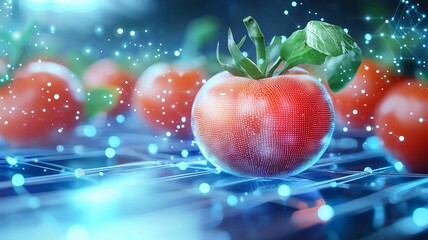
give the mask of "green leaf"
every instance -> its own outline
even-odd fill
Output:
[[[327,55],[316,50],[312,48],[306,44],[307,35],[305,30],[298,30],[293,33],[283,44],[281,50],[281,58],[286,61],[285,68],[282,70],[284,71],[298,65],[303,64],[310,64],[319,65],[324,63]]]
[[[356,45],[352,38],[340,27],[328,23],[317,21],[310,21],[307,25],[305,29],[306,35],[306,44],[310,47],[314,49],[319,52],[329,56],[337,56],[341,55],[350,51],[356,47]]]
[[[228,48],[231,55],[238,65],[242,67],[251,78],[256,79],[260,79],[265,77],[256,64],[242,54],[242,53],[237,46],[234,40],[233,35],[231,30],[229,28],[228,35]]]
[[[266,68],[267,68],[268,62],[266,62],[266,49],[264,37],[263,33],[262,33],[258,24],[255,19],[250,16],[249,16],[245,18],[244,18],[243,22],[247,29],[248,34],[250,38],[254,44],[256,49],[256,58],[257,64],[262,72],[265,72]]]
[[[86,102],[86,114],[88,118],[95,116],[97,113],[102,112],[106,112],[113,108],[116,104],[118,100],[118,97],[116,92],[109,88],[96,88],[91,90],[87,91]]]
[[[242,67],[235,65],[227,64],[221,61],[220,57],[219,48],[219,42],[217,45],[216,56],[217,60],[222,67],[227,71],[236,76],[247,77],[248,77],[248,74],[242,68]],[[242,40],[246,40],[244,38],[240,41],[243,42]]]
[[[183,44],[183,57],[189,57],[187,58],[193,57],[200,48],[202,46],[209,41],[213,39],[217,35],[218,29],[218,19],[213,16],[202,16],[204,17],[198,18],[193,21],[187,26],[184,43]]]
[[[362,57],[361,50],[357,47],[345,54],[335,57],[329,57],[326,62],[325,65],[326,72],[328,85],[333,92],[338,92],[348,84],[353,78],[361,63]]]

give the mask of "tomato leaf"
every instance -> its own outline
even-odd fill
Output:
[[[261,71],[261,72],[265,72],[267,67],[268,63],[266,60],[266,49],[264,36],[260,29],[259,25],[258,24],[255,19],[250,16],[249,16],[245,18],[244,18],[243,22],[247,29],[248,34],[250,38],[254,44],[256,49],[256,58],[257,64]]]
[[[340,27],[328,23],[316,21],[310,21],[304,29],[295,32],[282,44],[281,51],[281,57],[286,63],[281,72],[291,68],[300,64],[307,64],[320,65],[326,62],[327,76],[327,81],[330,87],[334,91],[338,91],[344,87],[354,76],[362,60],[362,55],[361,51],[353,39]]]
[[[311,47],[306,43],[307,35],[306,30],[298,30],[293,33],[283,44],[281,50],[281,55],[282,59],[286,61],[285,67],[282,72],[295,66],[306,63],[307,64],[312,64],[319,65],[324,63],[327,56],[326,54],[322,53]]]
[[[112,90],[113,89],[105,88],[97,88],[90,90],[87,92],[86,101],[86,114],[88,118],[95,116],[97,113],[102,112],[106,112],[111,109],[115,106],[118,100],[118,98],[117,93]]]
[[[217,45],[216,56],[217,60],[224,69],[232,74],[236,76],[247,77],[248,77],[248,74],[240,66],[236,65],[227,64],[221,61],[220,57],[219,48],[219,42]],[[242,44],[245,39],[244,37],[240,42],[242,46]]]
[[[246,57],[243,54],[239,49],[234,40],[233,35],[231,30],[229,28],[228,35],[228,48],[231,55],[238,65],[242,67],[249,76],[254,79],[260,79],[265,77],[256,64]]]
[[[345,54],[334,57],[329,57],[326,62],[325,65],[326,72],[328,85],[333,92],[338,92],[348,84],[354,77],[356,72],[361,64],[362,58],[361,50],[357,47]]]

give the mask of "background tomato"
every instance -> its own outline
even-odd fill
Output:
[[[318,80],[306,74],[302,74],[298,72],[284,75],[256,80],[243,77],[236,77],[227,72],[220,73],[211,78],[201,89],[197,95],[192,109],[192,126],[197,143],[205,157],[216,166],[229,173],[245,176],[251,176],[272,177],[300,173],[316,162],[326,149],[331,139],[334,123],[332,105],[327,93]]]
[[[88,67],[84,74],[82,78],[85,88],[89,91],[100,88],[105,88],[115,95],[115,97],[111,98],[117,100],[112,103],[108,109],[102,109],[110,115],[114,116],[118,114],[122,114],[126,112],[130,109],[131,102],[131,98],[134,90],[136,80],[131,74],[124,70],[119,67],[116,62],[111,59],[102,59],[97,61]]]
[[[164,63],[158,63],[148,68],[141,76],[138,81],[134,98],[134,104],[135,108],[143,120],[155,131],[164,135],[171,136],[175,138],[189,139],[193,138],[190,123],[191,111],[194,98],[206,79],[204,70],[198,68],[186,69]]]
[[[384,97],[380,102],[376,110],[375,119],[377,128],[376,133],[383,141],[386,148],[399,160],[403,161],[406,166],[412,171],[417,172],[428,172],[428,85],[413,79],[397,84],[386,93]]]
[[[65,140],[64,136],[73,129],[82,117],[82,105],[84,98],[80,82],[74,78],[71,72],[63,66],[55,63],[47,62],[33,62],[20,69],[15,72],[13,81],[6,85],[0,87],[0,135],[9,142],[16,145],[43,145]]]
[[[336,116],[336,120],[339,125],[346,127],[351,131],[364,131],[368,128],[369,130],[373,128],[374,124],[374,112],[377,104],[381,99],[385,92],[398,81],[398,77],[391,70],[372,60],[365,59],[361,64],[353,80],[343,89],[337,93],[330,92]]]

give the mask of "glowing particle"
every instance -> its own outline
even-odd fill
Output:
[[[343,127],[342,131],[344,132],[348,132],[349,129],[347,127]]]
[[[181,119],[181,120],[183,123],[186,122],[187,118],[186,120],[186,117],[183,116]]]
[[[109,136],[108,142],[110,146],[110,147],[115,148],[119,147],[121,143],[121,141],[119,137],[115,136],[111,136],[110,138]]]
[[[23,175],[19,174],[14,174],[12,177],[11,181],[13,185],[19,187],[19,186],[23,186],[25,183],[25,177],[24,179]]]
[[[124,30],[122,28],[118,28],[117,31],[117,32],[119,35],[123,34]]]
[[[129,35],[130,33],[130,36],[135,36],[136,34],[136,32],[134,31],[130,31]]]
[[[89,137],[94,137],[96,135],[97,131],[97,130],[94,126],[90,125],[85,125],[83,128],[83,132],[84,136]]]
[[[421,123],[425,120],[423,118],[419,118],[418,122],[419,121]]]
[[[382,146],[381,141],[377,136],[369,136],[364,143],[363,147],[366,149],[375,150],[373,149],[378,149]]]
[[[8,164],[12,165],[16,165],[17,163],[18,162],[16,158],[12,157],[6,157],[6,162],[7,160]]]
[[[405,137],[404,139],[404,136],[399,136],[399,141],[402,141],[400,142],[404,141]]]
[[[293,1],[292,3],[291,1],[291,5],[292,7],[296,7],[297,6],[297,2],[296,1]]]
[[[372,129],[372,127],[371,126],[367,126],[366,129],[366,131],[370,132]]]
[[[284,197],[288,197],[290,195],[291,191],[290,187],[287,185],[284,184],[280,185],[277,191],[278,195]]]
[[[210,185],[207,183],[201,183],[199,187],[200,192],[203,193],[208,193],[210,190]]]
[[[58,100],[60,96],[58,95],[60,94],[55,94],[54,97],[55,100]]]
[[[116,151],[112,148],[107,148],[105,151],[105,156],[108,158],[112,158],[116,155]]]
[[[372,39],[372,35],[368,33],[365,34],[365,38],[368,42],[369,41]]]
[[[121,123],[123,123],[125,120],[125,116],[121,114],[118,114],[116,117],[116,122]]]
[[[400,162],[398,161],[394,163],[394,166],[397,171],[399,171],[403,170],[404,166],[402,162]]]
[[[180,56],[180,51],[176,50],[175,52],[174,50],[174,56],[178,56],[176,57]]]
[[[368,174],[372,174],[373,172],[372,168],[370,167],[365,167],[364,170],[364,172]]]
[[[185,158],[189,156],[189,154],[188,150],[184,149],[182,150],[181,151],[181,155],[184,159]]]
[[[428,225],[428,209],[423,207],[422,207],[414,210],[413,215],[413,220],[415,224],[419,227],[424,227]]]
[[[72,225],[67,231],[67,240],[89,240],[90,238],[89,232],[88,231],[84,226],[80,225]]]
[[[158,146],[156,144],[152,143],[150,144],[149,144],[147,149],[150,155],[151,154],[156,154],[158,151]]]
[[[317,214],[321,221],[327,221],[331,219],[334,215],[334,211],[332,207],[328,205],[323,205],[318,209]]]
[[[231,206],[235,206],[238,202],[238,198],[234,195],[229,195],[227,198],[227,203]]]
[[[172,136],[171,135],[171,132],[168,131],[164,134],[168,137]]]
[[[287,11],[286,9],[284,12],[284,15],[288,15],[289,13],[288,9]]]
[[[85,170],[81,168],[77,168],[74,173],[76,178],[79,178],[85,175]]]
[[[176,165],[179,169],[183,171],[187,169],[188,167],[188,166],[187,162],[182,162],[184,161],[177,163],[177,165]]]
[[[63,152],[64,150],[64,146],[62,145],[57,145],[56,148],[57,152]]]
[[[358,114],[358,110],[355,109],[351,112],[355,115]]]

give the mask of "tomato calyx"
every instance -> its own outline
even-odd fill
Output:
[[[230,28],[228,32],[228,49],[233,60],[231,64],[225,63],[220,60],[219,53],[219,43],[217,46],[217,59],[224,69],[236,76],[251,78],[256,80],[284,74],[286,72],[293,67],[303,64],[321,65],[325,64],[328,85],[333,91],[337,92],[347,85],[353,78],[362,60],[362,54],[360,49],[354,40],[341,27],[327,23],[318,21],[310,21],[305,28],[294,32],[289,38],[282,36],[274,36],[268,46],[265,45],[265,39],[257,22],[250,15],[242,20],[247,29],[248,35],[254,44],[256,49],[256,63],[245,56],[240,49],[246,39],[245,35],[237,44]],[[283,63],[283,67],[278,67]]]

